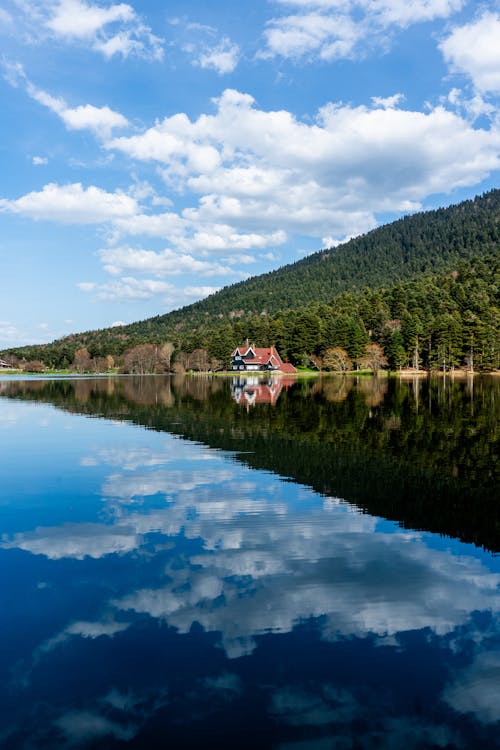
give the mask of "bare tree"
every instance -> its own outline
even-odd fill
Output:
[[[323,361],[322,357],[312,354],[310,354],[309,357],[310,362],[317,370],[321,371],[323,367]]]
[[[171,371],[171,363],[172,355],[174,351],[174,345],[170,342],[166,342],[158,348],[157,357],[157,372],[165,372],[167,373]]]
[[[186,352],[182,351],[178,351],[176,355],[175,360],[173,367],[174,373],[179,375],[184,374],[188,366],[188,362],[189,358]]]
[[[217,372],[221,371],[225,369],[223,360],[219,359],[215,357],[211,357],[209,360],[209,370],[213,372]]]
[[[43,372],[46,368],[44,363],[39,360],[30,360],[22,363],[20,368],[24,371],[29,372]]]
[[[345,372],[352,369],[352,361],[346,351],[339,347],[326,349],[323,359],[323,367],[334,372]]]
[[[123,359],[123,368],[124,372],[138,374],[146,374],[155,372],[157,360],[157,347],[152,344],[141,344],[125,352]]]
[[[77,372],[81,373],[91,370],[92,360],[88,351],[86,347],[76,350],[74,357],[73,363],[73,367]]]
[[[191,369],[195,371],[208,371],[208,353],[206,349],[202,348],[198,348],[193,351],[189,356],[188,361],[188,369]]]
[[[380,369],[387,367],[388,361],[381,346],[377,344],[373,343],[365,345],[365,353],[359,360],[360,366],[364,369],[371,369],[376,375]]]

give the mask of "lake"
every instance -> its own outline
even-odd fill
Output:
[[[498,449],[500,378],[411,380],[333,377],[301,381],[152,376],[49,379],[0,378],[0,746],[10,750],[48,748],[257,748],[337,750],[500,747],[500,514]]]

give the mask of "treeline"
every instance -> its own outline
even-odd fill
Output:
[[[343,292],[329,304],[315,302],[297,309],[282,310],[273,315],[265,314],[243,316],[232,323],[208,318],[205,324],[188,330],[168,326],[158,331],[143,330],[140,335],[126,336],[110,328],[46,345],[4,351],[0,356],[26,369],[71,368],[80,372],[114,370],[136,373],[227,369],[231,351],[247,339],[259,346],[276,345],[281,355],[295,364],[329,370],[346,370],[358,367],[373,369],[386,366],[392,369],[411,367],[433,370],[447,370],[462,367],[479,371],[489,371],[500,368],[500,256],[497,250],[478,258],[460,261],[452,272],[402,282],[380,289],[365,288],[362,292]]]

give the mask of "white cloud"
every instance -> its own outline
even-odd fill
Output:
[[[171,309],[182,306],[207,296],[219,290],[221,286],[196,286],[188,285],[183,287],[155,279],[141,278],[127,276],[104,283],[92,282],[80,282],[77,286],[82,292],[91,294],[95,300],[115,302],[140,301],[161,297],[167,309]],[[113,325],[124,325],[124,323],[118,322]]]
[[[97,107],[91,104],[81,105],[73,108],[69,107],[64,99],[55,97],[34,85],[27,77],[21,64],[7,61],[3,61],[1,65],[5,79],[15,88],[22,84],[31,98],[60,117],[69,130],[83,130],[87,129],[93,131],[95,135],[108,138],[111,136],[113,129],[126,127],[129,123],[125,117],[107,106]]]
[[[296,232],[312,236],[350,237],[376,225],[375,212],[417,210],[423,197],[478,182],[497,167],[500,135],[496,129],[474,129],[466,118],[438,106],[425,113],[401,109],[401,95],[376,99],[372,107],[331,104],[321,109],[314,124],[302,122],[286,111],[267,112],[257,108],[251,96],[227,89],[216,102],[217,109],[215,115],[202,115],[192,122],[184,113],[167,118],[142,134],[108,140],[107,148],[123,151],[135,159],[162,163],[167,179],[174,174],[180,179],[180,185],[200,194],[199,205],[184,209],[183,217],[194,225],[224,225],[245,233]],[[193,160],[192,153],[208,155],[208,159]],[[284,238],[274,237],[275,245]]]
[[[463,111],[466,118],[473,122],[483,115],[493,120],[495,119],[497,109],[495,105],[489,102],[480,94],[475,92],[473,96],[466,96],[461,89],[456,88],[452,88],[446,97],[443,97],[442,102],[449,103],[454,107],[456,111]]]
[[[486,11],[477,20],[463,26],[454,28],[450,35],[440,43],[440,47],[446,61],[452,70],[466,75],[478,91],[500,93],[500,15]]]
[[[128,125],[127,119],[122,115],[112,110],[108,106],[101,107],[97,107],[89,104],[63,110],[60,114],[68,128],[76,130],[87,129],[93,130],[98,134],[107,135],[116,127],[122,128]]]
[[[191,255],[178,253],[170,249],[166,249],[160,252],[128,247],[115,247],[100,250],[99,253],[105,269],[109,273],[117,275],[126,271],[135,273],[152,274],[161,277],[186,273],[192,273],[207,276],[235,274],[234,270],[217,262],[203,261],[195,258]]]
[[[240,51],[238,45],[234,44],[227,38],[223,38],[219,44],[211,48],[206,49],[198,56],[197,63],[203,68],[213,69],[220,74],[231,73],[236,67],[238,63]]]
[[[199,300],[216,293],[220,288],[220,286],[211,286],[205,285],[203,286],[187,286],[182,290],[185,298],[185,304],[189,301]]]
[[[375,107],[380,108],[387,109],[391,109],[395,108],[404,101],[405,97],[402,93],[397,93],[391,96],[385,97],[373,96],[371,99]]]
[[[489,127],[473,127],[471,112],[486,111],[479,101],[462,105],[463,116],[459,114],[456,96],[449,100],[454,112],[442,104],[422,112],[402,108],[402,94],[373,98],[371,106],[330,103],[320,109],[313,120],[301,121],[287,110],[267,111],[259,108],[251,96],[228,88],[214,103],[215,111],[192,120],[184,113],[175,114],[136,135],[105,139],[104,146],[109,152],[119,151],[137,161],[156,163],[173,194],[181,194],[183,210],[163,209],[150,185],[138,183],[127,193],[109,193],[97,187],[47,185],[44,189],[14,200],[0,199],[0,210],[67,222],[108,223],[111,244],[122,244],[126,235],[163,238],[182,258],[186,268],[194,257],[274,249],[294,234],[317,239],[328,238],[331,245],[375,227],[377,213],[419,210],[425,197],[478,183],[499,167],[500,131],[494,119]],[[97,110],[89,108],[70,110],[74,125],[89,125]],[[157,254],[142,257],[154,266],[167,262]],[[50,97],[45,104],[56,110],[64,105]],[[138,203],[139,197],[149,201],[150,213]]]
[[[141,27],[139,31],[123,31],[113,36],[103,40],[96,40],[94,44],[94,49],[102,53],[108,60],[116,55],[120,55],[125,58],[132,54],[142,57],[151,57],[152,59],[161,60],[163,56],[162,40],[150,33],[148,27]],[[141,41],[138,37],[142,34],[146,34],[147,42]]]
[[[109,137],[114,129],[126,127],[129,123],[124,116],[106,106],[98,107],[88,104],[70,108],[63,99],[54,97],[34,86],[31,82],[27,81],[26,86],[28,94],[36,101],[49,109],[60,117],[69,130],[83,130],[87,129],[92,130],[96,136]]]
[[[49,183],[39,192],[32,192],[14,200],[0,199],[0,211],[8,212],[26,216],[33,219],[55,221],[63,223],[99,224],[137,213],[137,203],[133,198],[121,192],[109,193],[95,186],[85,188],[79,183],[64,185]]]
[[[166,212],[157,214],[148,214],[138,213],[129,217],[118,219],[115,224],[118,234],[137,235],[163,238],[164,239],[172,239],[181,236],[185,230],[185,221],[177,214],[173,212]]]
[[[306,13],[301,15],[293,15],[273,20],[265,34],[267,45],[266,51],[260,54],[264,57],[275,56],[298,58],[314,54],[327,61],[352,56],[356,45],[364,36],[363,29],[348,16],[328,15],[320,13]]]
[[[35,155],[34,157],[33,155],[32,161],[33,165],[38,166],[44,165],[48,164],[48,158]]]
[[[135,11],[130,5],[122,3],[110,5],[106,8],[89,4],[80,0],[60,0],[52,6],[52,14],[46,25],[58,35],[66,37],[91,38],[108,24],[119,21],[126,22],[135,19]]]
[[[442,18],[447,18],[462,7],[464,0],[279,0],[280,4],[297,11],[271,19],[265,32],[266,47],[259,55],[263,57],[281,56],[287,58],[304,58],[329,60],[363,55],[370,46],[386,42],[388,32],[393,28],[406,28],[412,24]]]
[[[80,282],[78,285],[81,291],[92,293],[96,299],[109,301],[146,300],[161,294],[166,294],[171,292],[175,289],[172,285],[161,281],[149,279],[139,279],[132,277],[125,277],[118,280],[101,284],[93,282]]]
[[[220,36],[218,29],[212,26],[195,22],[190,22],[185,19],[176,18],[169,21],[171,25],[176,27],[177,40],[173,43],[189,56],[191,64],[207,69],[212,69],[221,75],[231,73],[237,67],[240,57],[240,47],[227,36]]]
[[[141,19],[131,5],[125,3],[111,4],[105,7],[80,0],[59,0],[48,4],[48,7],[41,6],[45,27],[56,36],[70,42],[76,41],[89,44],[94,50],[101,52],[107,59],[117,54],[127,58],[130,54],[160,60],[163,56],[163,40],[153,34],[151,30]]]
[[[178,247],[190,248],[204,255],[213,252],[224,252],[230,250],[240,250],[261,249],[271,246],[282,245],[288,237],[282,229],[272,233],[258,232],[248,234],[236,232],[229,224],[213,224],[209,222],[199,224],[195,218],[194,227],[201,225],[202,229],[182,238],[177,238]],[[191,216],[191,211],[186,209],[186,217]],[[239,259],[239,254],[233,261]]]
[[[197,142],[191,136],[190,132],[192,128],[191,123],[185,114],[177,114],[156,125],[141,135],[135,136],[116,138],[106,144],[107,148],[121,151],[136,159],[143,161],[154,161],[164,164],[168,164],[173,173],[186,174],[186,172],[205,173],[213,170],[220,164],[220,156],[218,151],[214,146]]]
[[[380,18],[385,25],[394,24],[404,28],[413,23],[429,21],[439,18],[447,18],[461,9],[465,3],[465,0],[359,0],[356,4],[365,9],[376,17]]]

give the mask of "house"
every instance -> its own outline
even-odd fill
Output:
[[[273,372],[287,374],[291,374],[296,372],[296,368],[288,362],[283,362],[277,350],[274,346],[265,348],[257,347],[248,345],[238,347],[231,355],[231,370],[241,372]]]
[[[8,363],[3,360],[0,359],[0,368],[4,368],[4,369],[8,368],[9,369],[13,369],[13,365]]]

